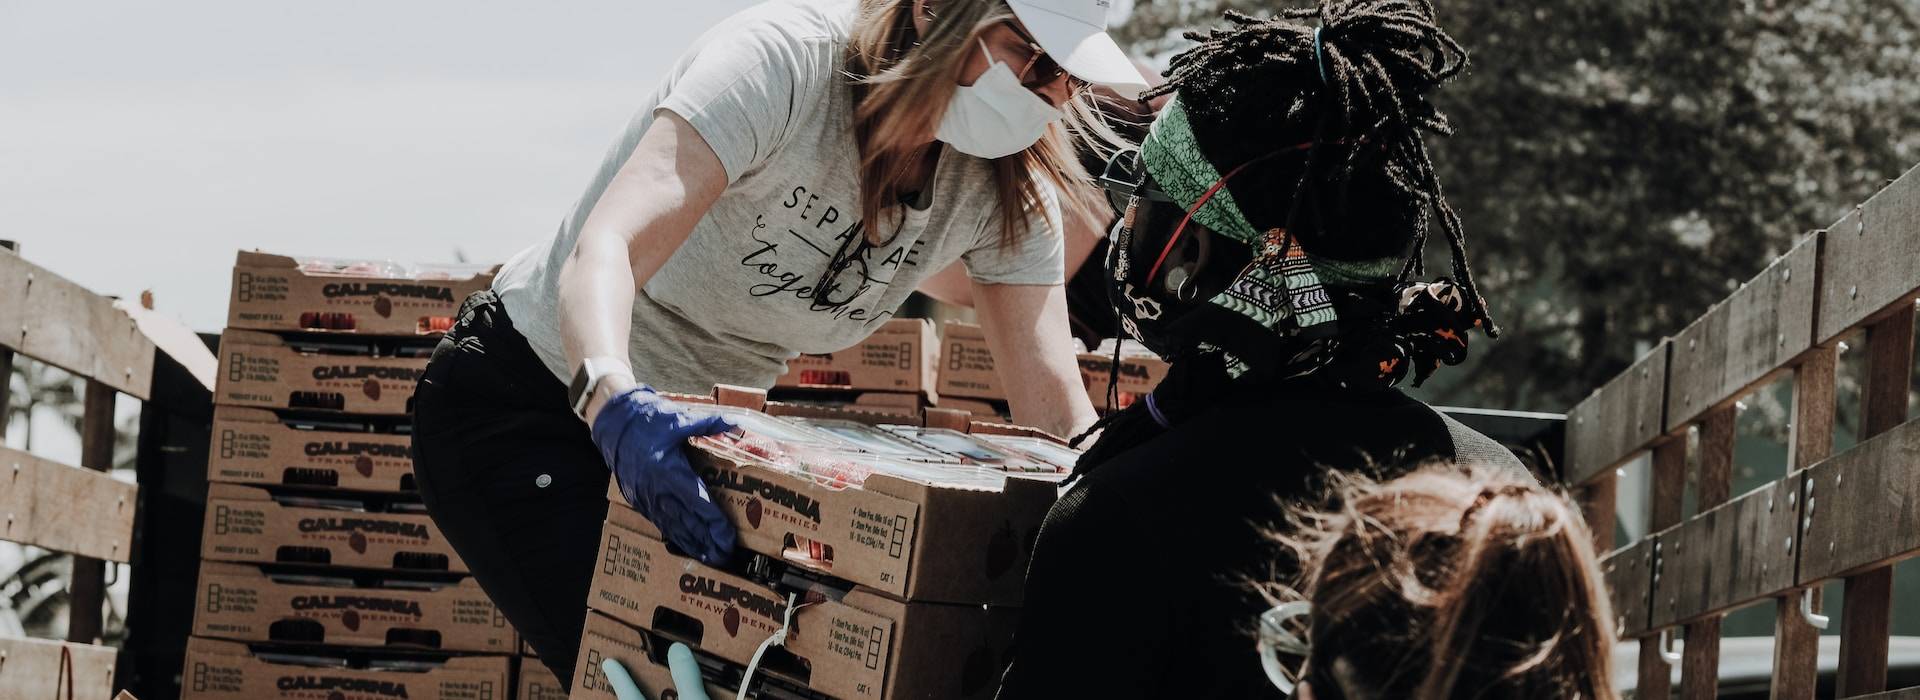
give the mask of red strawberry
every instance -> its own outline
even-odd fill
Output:
[[[737,636],[740,623],[740,613],[738,607],[728,607],[723,614],[723,625],[727,632],[730,638]]]
[[[755,529],[759,529],[763,513],[763,506],[759,499],[755,498],[749,501],[746,507],[746,516],[751,527]]]
[[[375,299],[374,308],[375,312],[383,318],[390,317],[392,310],[392,303],[390,299],[384,296],[381,296]]]
[[[379,382],[373,378],[368,378],[363,385],[363,391],[368,398],[376,401],[380,399],[381,389]]]
[[[358,631],[360,627],[360,617],[358,612],[353,610],[345,610],[342,614],[342,622],[349,630]]]
[[[370,477],[373,470],[373,461],[368,455],[359,455],[355,457],[354,469],[363,477]]]
[[[349,545],[351,549],[360,554],[364,554],[368,546],[368,542],[363,532],[352,532],[349,538]]]

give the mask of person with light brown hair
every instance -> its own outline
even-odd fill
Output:
[[[1445,699],[1613,700],[1611,654],[1615,640],[1611,613],[1589,532],[1576,507],[1564,497],[1508,470],[1435,464],[1387,482],[1337,476],[1336,503],[1326,510],[1297,511],[1288,530],[1277,536],[1287,557],[1301,563],[1299,578],[1275,587],[1282,603],[1259,617],[1257,647],[1267,674],[1278,688],[1302,700]]]
[[[724,419],[694,419],[658,392],[707,393],[716,383],[768,388],[795,356],[850,348],[882,325],[933,273],[960,263],[1019,422],[1067,435],[1095,422],[1072,348],[1063,289],[1063,218],[1095,199],[1070,140],[1112,135],[1087,115],[1090,84],[1137,93],[1147,82],[1104,30],[1108,0],[770,0],[731,17],[696,39],[626,125],[557,232],[508,260],[490,288],[469,298],[425,371],[414,399],[415,474],[430,514],[483,588],[558,676],[572,673],[610,472],[626,501],[653,522],[676,550],[716,566],[731,559],[736,533],[688,465],[682,446],[688,437],[727,429]],[[635,41],[661,40],[636,27]]]

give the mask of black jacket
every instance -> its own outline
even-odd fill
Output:
[[[1282,580],[1293,571],[1262,529],[1278,524],[1279,499],[1304,497],[1318,487],[1315,475],[1328,468],[1355,470],[1384,465],[1375,475],[1391,475],[1433,457],[1490,462],[1525,471],[1516,458],[1496,443],[1395,390],[1366,391],[1302,388],[1279,395],[1230,401],[1211,408],[1091,471],[1052,508],[1037,537],[1013,660],[999,693],[1001,700],[1080,698],[1278,698],[1260,666],[1252,633],[1256,617],[1271,605],[1247,583]]]

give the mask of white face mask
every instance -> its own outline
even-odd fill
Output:
[[[971,85],[958,87],[950,101],[935,137],[963,153],[982,158],[993,159],[1015,154],[1030,147],[1041,139],[1050,125],[1063,117],[1062,113],[1021,84],[1010,68],[1004,62],[996,61],[988,51],[989,68]]]

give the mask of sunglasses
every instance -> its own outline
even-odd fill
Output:
[[[1063,77],[1073,80],[1066,70],[1055,61],[1036,40],[1015,21],[1009,21],[1002,23],[1007,27],[1024,43],[1031,56],[1024,65],[1016,74],[1023,87],[1036,91],[1045,88]]]

